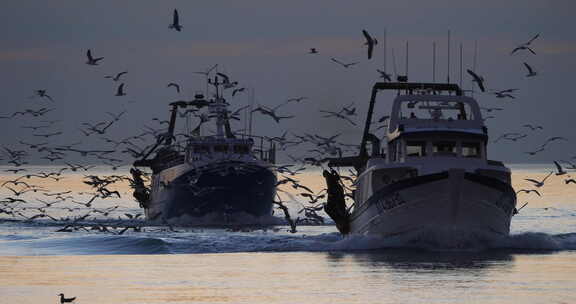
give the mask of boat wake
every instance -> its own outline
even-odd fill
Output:
[[[458,234],[451,231],[450,237],[437,233],[425,233],[383,238],[356,235],[352,235],[335,244],[334,250],[371,250],[391,248],[408,248],[435,251],[475,251],[498,250],[507,250],[516,252],[576,250],[576,233],[555,234],[551,234],[536,232],[528,232],[506,236],[493,236],[465,233]]]
[[[85,229],[70,232],[56,232],[61,226],[57,223],[33,221],[33,222],[7,221],[1,222],[0,237],[0,255],[89,255],[112,254],[195,254],[218,253],[259,252],[355,252],[370,251],[385,252],[392,249],[402,249],[438,252],[467,252],[500,251],[528,253],[576,250],[576,233],[552,234],[537,232],[527,232],[515,234],[505,237],[499,237],[450,231],[443,233],[412,233],[394,237],[380,238],[372,236],[354,235],[343,237],[336,232],[333,225],[307,226],[298,226],[299,232],[294,234],[288,232],[289,228],[284,225],[276,225],[281,219],[272,217],[256,223],[244,220],[237,225],[217,226],[199,226],[189,227],[156,225],[140,220],[123,221],[117,220],[113,221],[93,220],[81,224]],[[140,226],[142,231],[136,232],[131,229],[120,233],[125,226]],[[109,232],[103,232],[93,229],[107,225]]]

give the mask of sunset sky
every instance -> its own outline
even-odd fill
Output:
[[[78,129],[84,121],[94,123],[111,118],[106,113],[128,110],[122,121],[110,128],[110,136],[120,138],[140,133],[144,125],[155,126],[150,118],[168,119],[168,103],[178,99],[190,99],[195,91],[205,89],[204,77],[193,73],[218,63],[220,72],[227,73],[242,86],[256,88],[256,103],[273,107],[291,97],[306,96],[308,100],[281,108],[278,114],[298,116],[278,125],[268,117],[255,116],[255,133],[277,136],[288,130],[298,134],[305,132],[327,135],[342,132],[341,141],[358,144],[371,87],[378,78],[377,68],[383,67],[383,32],[388,31],[388,71],[393,73],[392,48],[394,52],[398,74],[404,74],[405,44],[409,42],[409,76],[411,81],[432,81],[432,43],[437,42],[437,81],[446,81],[446,37],[449,29],[452,34],[451,81],[459,82],[459,43],[463,44],[464,69],[472,68],[475,41],[478,45],[476,72],[484,76],[489,90],[518,88],[515,100],[496,99],[492,94],[475,94],[481,105],[506,108],[487,121],[492,140],[506,132],[528,133],[530,137],[520,142],[501,142],[491,145],[490,158],[513,162],[550,162],[554,159],[570,159],[576,145],[572,124],[576,106],[573,101],[573,71],[576,67],[575,2],[571,1],[387,1],[209,1],[104,1],[5,1],[0,12],[0,74],[2,107],[0,117],[29,108],[48,107],[56,109],[45,118],[64,120],[54,131],[62,130],[66,133],[49,141],[61,144],[82,140],[84,147],[94,148],[105,143],[96,136],[87,139]],[[20,127],[36,123],[30,118],[18,119],[0,119],[3,132],[2,147],[19,147],[18,141],[45,142]],[[357,128],[339,120],[322,118],[318,110],[336,110],[353,102],[358,107]],[[523,152],[534,150],[550,136],[564,136],[572,141],[555,143],[544,153],[531,157]],[[372,60],[366,59],[362,28],[380,40]],[[127,70],[124,80],[127,96],[114,97],[118,83],[103,77]],[[514,47],[536,35],[541,35],[532,45],[537,54],[521,53],[509,55]],[[168,29],[174,8],[179,10],[183,32]],[[99,66],[85,65],[87,49],[105,58]],[[55,100],[54,104],[31,97],[36,89],[46,89]],[[385,115],[393,95],[382,95],[379,110]],[[528,62],[541,74],[528,80],[523,62]],[[248,93],[230,100],[234,109],[248,102]],[[347,70],[330,61],[331,56],[345,62],[360,62]],[[544,125],[544,131],[533,132],[521,126],[527,123]],[[180,95],[166,86],[170,82],[180,83],[184,89]],[[473,88],[468,75],[464,72],[464,89]],[[311,47],[318,48],[319,55],[306,54]]]

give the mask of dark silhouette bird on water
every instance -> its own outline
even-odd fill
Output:
[[[485,92],[484,82],[484,78],[478,75],[474,72],[469,69],[467,69],[468,74],[469,74],[473,77],[473,81],[477,83],[478,86],[482,92]]]
[[[307,53],[312,54],[318,54],[318,52],[316,48],[310,48],[309,52]]]
[[[60,298],[60,303],[62,304],[66,303],[70,303],[74,301],[77,298],[75,297],[69,298],[65,298],[64,294],[60,293],[62,294],[59,294]]]
[[[368,59],[371,59],[372,57],[374,47],[377,43],[377,40],[370,36],[368,32],[366,30],[362,30],[362,32],[366,40],[365,45],[369,46],[368,47],[367,53],[368,55]]]
[[[91,65],[98,65],[98,62],[103,59],[105,58],[103,57],[94,58],[91,53],[91,51],[89,48],[87,51],[87,56],[88,62],[87,60],[86,64]]]
[[[172,24],[169,25],[170,30],[171,29],[175,29],[175,30],[180,32],[182,29],[182,27],[179,22],[179,14],[177,9],[174,9],[173,15],[173,19]]]

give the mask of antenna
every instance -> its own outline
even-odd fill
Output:
[[[405,72],[406,78],[408,78],[408,74],[409,60],[409,43],[410,42],[406,41],[406,50],[405,67]]]
[[[395,55],[394,48],[392,48],[392,55],[393,65],[395,77],[397,77],[398,76],[397,71],[396,64]]]
[[[450,48],[451,32],[452,31],[448,30],[447,48],[447,59],[448,57],[447,64],[447,83],[450,83]]]
[[[473,70],[476,74],[477,58],[477,54],[478,50],[477,39],[475,42],[474,49],[473,66]],[[474,90],[471,90],[472,94],[471,92],[472,98],[474,95]]]
[[[383,58],[384,56],[383,63],[383,70],[386,74],[387,70],[387,30],[388,29],[384,28],[384,32],[383,47]]]
[[[433,63],[432,70],[433,82],[435,82],[436,66],[436,43],[434,40],[433,45]]]
[[[462,84],[463,74],[462,76],[463,68],[463,45],[461,41],[460,46],[460,67],[459,78],[460,88],[462,88]]]
[[[249,125],[248,136],[251,137],[252,135],[253,116],[253,112],[252,112],[255,99],[255,88],[251,88],[250,91],[250,110],[249,121]]]

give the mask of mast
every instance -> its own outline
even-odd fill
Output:
[[[447,48],[447,59],[448,57],[447,64],[447,83],[450,83],[450,48],[451,42],[450,44],[451,36],[451,32],[452,31],[448,30]]]
[[[432,72],[433,76],[432,78],[434,83],[435,83],[436,69],[436,42],[433,42],[433,55]]]

